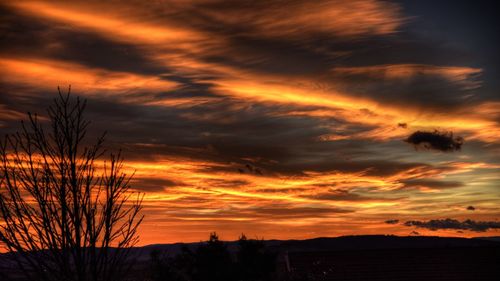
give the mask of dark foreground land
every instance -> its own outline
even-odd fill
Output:
[[[418,281],[423,280],[448,280],[452,281],[467,280],[500,280],[500,249],[483,247],[462,247],[458,248],[431,248],[372,250],[338,251],[312,252],[295,252],[288,255],[290,267],[288,269],[292,276],[299,280],[398,280]]]
[[[497,239],[479,238],[405,237],[378,235],[374,236],[349,236],[333,238],[320,238],[305,240],[291,240],[283,241],[273,240],[261,241],[257,244],[247,244],[245,251],[239,241],[219,243],[214,247],[207,242],[180,244],[152,245],[133,249],[136,259],[134,270],[130,275],[130,280],[171,281],[255,281],[274,280],[278,281],[339,280],[382,280],[387,281],[398,280],[485,281],[500,281],[500,243]],[[0,280],[6,280],[6,274],[17,275],[13,268],[3,268]],[[6,265],[8,256],[4,255],[0,257],[0,265]],[[225,261],[224,253],[228,253]]]

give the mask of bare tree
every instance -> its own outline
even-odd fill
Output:
[[[48,126],[35,114],[28,113],[29,120],[22,123],[22,128],[19,132],[6,136],[0,147],[0,216],[0,242],[10,252],[16,264],[30,280],[106,281],[121,280],[131,264],[131,249],[138,241],[137,229],[143,218],[140,213],[143,195],[130,190],[129,184],[131,177],[122,172],[123,162],[120,154],[111,154],[109,161],[101,160],[106,151],[103,147],[104,134],[92,145],[85,145],[85,137],[89,123],[83,116],[86,102],[70,97],[70,90],[64,95],[59,89],[59,95],[48,110]]]

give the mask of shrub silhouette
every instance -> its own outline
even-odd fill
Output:
[[[221,241],[219,239],[215,232],[210,234],[209,240],[197,248],[195,252],[194,281],[214,280],[227,281],[234,280],[234,264],[231,258],[231,256],[225,244]]]
[[[272,280],[272,275],[275,270],[275,255],[266,250],[263,240],[248,240],[243,233],[238,242],[239,248],[237,254],[237,264],[238,280],[247,281],[257,281]]]
[[[216,233],[211,233],[208,241],[205,242],[193,250],[184,247],[181,253],[173,257],[169,257],[156,251],[151,252],[151,262],[152,268],[151,279],[155,281],[247,281],[262,281],[273,280],[273,276],[275,269],[275,255],[267,251],[264,242],[260,240],[249,240],[243,235],[239,238],[237,251],[232,255],[224,242],[220,241]]]

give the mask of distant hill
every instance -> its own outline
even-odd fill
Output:
[[[475,247],[500,247],[500,237],[487,237],[465,238],[448,237],[426,236],[406,236],[384,235],[355,235],[353,236],[327,237],[323,237],[301,240],[264,240],[265,246],[274,251],[279,252],[308,251],[306,252],[330,251],[369,250],[382,249],[404,249],[427,248]],[[156,244],[133,248],[133,251],[138,255],[140,260],[145,259],[149,259],[149,254],[154,250],[158,250],[170,255],[175,255],[181,252],[183,247],[190,249],[194,249],[203,242],[188,243]],[[230,251],[236,251],[238,241],[224,241]],[[0,259],[6,257],[6,254],[0,254]]]
[[[486,240],[491,241],[500,242],[500,236],[488,236],[486,237],[476,237],[473,239]]]
[[[356,236],[324,237],[302,240],[265,240],[264,242],[268,248],[276,252],[305,252],[338,251],[363,250],[402,249],[445,248],[484,247],[500,247],[500,237],[457,238],[453,237],[421,236],[405,236],[383,235],[360,235]],[[201,242],[191,243],[157,244],[140,247],[134,249],[139,256],[141,260],[149,259],[149,253],[154,250],[162,251],[170,255],[175,255],[181,252],[183,246],[194,250]],[[237,241],[226,241],[229,251],[236,251],[237,247]]]
[[[405,236],[383,235],[368,235],[366,236],[344,236],[332,238],[317,238],[305,240],[295,240],[283,241],[280,245],[280,249],[291,251],[336,251],[382,249],[401,249],[406,248],[410,249],[417,248],[438,248],[461,247],[486,247],[491,246],[496,247],[500,247],[500,241],[481,239],[458,238],[450,237],[424,236]]]

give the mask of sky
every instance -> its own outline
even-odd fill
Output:
[[[46,116],[45,109],[57,95],[58,85],[64,91],[71,84],[72,94],[87,99],[86,117],[90,120],[89,142],[106,130],[108,149],[124,151],[126,173],[136,172],[130,186],[145,194],[140,244],[199,241],[215,230],[222,239],[233,240],[243,233],[247,236],[268,239],[301,239],[315,237],[368,234],[435,235],[468,237],[500,235],[500,161],[499,24],[492,1],[415,1],[337,0],[297,1],[293,0],[239,1],[203,0],[107,1],[10,1],[0,0],[0,128],[2,135],[17,130],[27,111]],[[429,143],[409,143],[410,136],[421,137],[423,132],[460,142],[459,149],[442,149]]]

